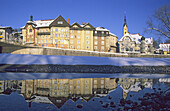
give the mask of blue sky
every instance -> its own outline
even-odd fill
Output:
[[[147,17],[153,14],[154,10],[165,4],[170,4],[170,0],[0,0],[0,5],[1,3],[0,10],[1,10],[0,25],[6,26],[10,26],[14,28],[19,28],[25,25],[28,20],[30,19],[30,15],[32,14],[34,20],[49,19],[54,19],[61,15],[66,19],[70,18],[70,24],[77,22],[80,24],[83,22],[87,23],[87,22],[91,23],[94,27],[102,26],[108,29],[119,37],[119,40],[122,36],[122,31],[124,19],[124,13],[126,10],[128,28],[130,33],[141,33],[139,34],[146,36],[144,37],[149,37],[154,36],[150,34],[145,34],[144,32],[144,28],[146,28],[146,20],[149,18]]]

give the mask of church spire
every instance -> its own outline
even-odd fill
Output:
[[[124,15],[124,19],[123,32],[123,37],[127,32],[128,34],[128,30],[126,20],[126,11]]]
[[[122,26],[126,26],[125,25],[127,26],[126,20],[126,12],[124,12],[124,25]]]
[[[30,20],[31,21],[33,21],[33,17],[31,13]]]

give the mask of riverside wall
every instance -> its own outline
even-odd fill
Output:
[[[132,53],[125,54],[119,53],[115,53],[101,52],[85,51],[71,50],[67,49],[63,49],[49,48],[27,48],[23,49],[17,50],[11,53],[12,54],[26,54],[41,55],[59,55],[74,56],[89,56],[104,57],[142,57],[146,58],[144,57],[151,58],[170,58],[170,55],[166,55],[154,54],[148,54]]]
[[[66,49],[48,48],[39,47],[35,46],[28,46],[16,44],[12,44],[3,42],[0,42],[0,53],[4,53],[19,54],[25,54],[42,55],[58,55],[75,56],[89,56],[106,57],[140,57],[157,58],[170,58],[170,55],[151,54],[147,54],[133,53],[124,54],[120,53],[115,53],[101,52],[85,51],[74,50]]]

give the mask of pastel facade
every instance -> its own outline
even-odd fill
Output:
[[[70,43],[69,41],[70,47],[68,48],[72,49],[81,50],[86,50],[93,51],[93,33],[94,27],[89,23],[84,24],[80,25],[79,24],[75,22],[75,23],[72,24],[70,28]]]
[[[113,43],[109,42],[105,42],[107,41],[107,39],[113,38],[117,38],[115,35],[110,33],[110,31],[104,28],[98,27],[97,28],[93,27],[90,23],[84,23],[81,25],[80,25],[76,22],[71,25],[60,15],[60,16],[55,19],[47,20],[40,20],[32,21],[32,15],[30,19],[24,27],[22,27],[23,41],[24,44],[37,45],[37,46],[52,47],[68,49],[80,50],[93,51],[98,51],[107,52],[111,51],[110,47],[114,46],[115,49],[113,50],[112,51],[113,52],[115,52],[117,40],[118,39],[114,39]]]

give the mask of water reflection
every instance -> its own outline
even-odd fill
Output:
[[[169,97],[169,89],[170,78],[157,79],[145,78],[81,78],[75,79],[48,79],[26,80],[10,80],[0,81],[0,96],[4,96],[4,94],[11,96],[14,92],[25,98],[26,103],[26,107],[31,110],[37,110],[34,108],[40,108],[34,104],[37,103],[42,106],[47,105],[49,106],[45,106],[45,110],[70,110],[68,109],[76,110],[80,109],[85,110],[105,110],[106,108],[112,110],[125,110],[134,108],[134,107],[138,108],[140,107],[147,108],[150,106],[144,105],[143,101],[146,102],[146,100],[150,100],[152,102],[149,104],[159,104],[154,102],[154,98],[148,98],[154,96],[152,97],[159,99],[159,96],[162,95],[160,98]],[[165,105],[163,108],[169,107]],[[145,97],[145,100],[140,99]],[[2,104],[0,102],[0,107]]]

